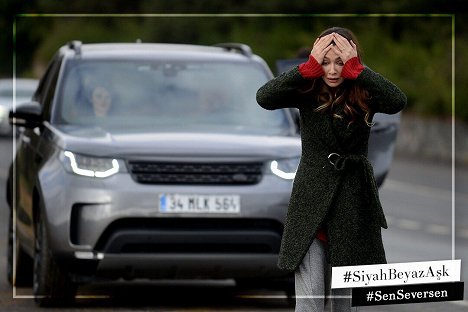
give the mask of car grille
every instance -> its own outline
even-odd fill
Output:
[[[139,183],[150,184],[196,184],[237,185],[246,185],[259,183],[262,177],[262,163],[181,163],[129,161],[129,168],[132,175],[133,179]]]
[[[154,254],[177,253],[181,254],[188,253],[240,254],[245,253],[268,254],[277,254],[279,251],[283,228],[282,224],[274,220],[256,219],[221,219],[215,218],[211,219],[199,218],[190,219],[174,218],[161,218],[159,219],[123,219],[113,222],[105,231],[95,246],[96,251],[108,253],[141,253]]]

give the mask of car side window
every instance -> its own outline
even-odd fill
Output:
[[[32,100],[37,102],[42,103],[42,99],[44,95],[45,87],[46,83],[49,79],[48,78],[50,74],[51,68],[51,66],[49,66],[46,71],[39,83],[38,87],[32,98]]]
[[[60,70],[61,59],[52,64],[50,70],[48,79],[45,82],[45,88],[46,92],[44,96],[43,101],[41,101],[41,105],[43,110],[43,116],[45,120],[50,120],[51,108],[55,93],[58,81]]]

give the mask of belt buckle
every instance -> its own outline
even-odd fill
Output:
[[[328,160],[332,166],[333,165],[336,169],[336,165],[335,163],[337,159],[335,159],[335,162],[331,159],[334,155],[337,158],[341,157],[341,155],[337,153],[330,153],[327,158],[328,158]]]

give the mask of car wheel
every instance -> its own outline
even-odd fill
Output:
[[[294,284],[285,286],[285,290],[286,298],[287,302],[290,307],[294,307],[296,303],[295,294],[295,289]]]
[[[241,279],[236,279],[236,285],[238,288],[245,289],[262,288],[269,282],[266,280],[251,278],[243,278]]]
[[[264,288],[272,290],[280,290],[285,292],[285,298],[289,306],[294,307],[295,305],[295,288],[294,279],[277,280],[263,279],[244,278],[242,279],[236,279],[236,286],[241,289],[245,290],[246,289],[255,289]]]
[[[35,250],[34,263],[33,286],[33,291],[35,298],[37,304],[41,306],[54,306],[68,304],[73,301],[77,287],[71,280],[65,271],[58,266],[52,255],[50,248],[44,220],[40,215],[37,219],[35,229]]]
[[[31,257],[24,252],[21,246],[17,237],[15,237],[13,230],[13,219],[10,215],[9,221],[8,236],[7,259],[7,275],[8,281],[12,286],[23,287],[28,287],[32,285],[33,273],[33,263]],[[15,244],[13,243],[16,238]]]

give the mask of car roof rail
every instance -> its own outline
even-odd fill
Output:
[[[228,50],[229,51],[235,50],[248,57],[250,57],[253,55],[252,50],[248,45],[240,43],[218,43],[220,44],[216,44],[213,46],[224,48]]]
[[[78,40],[74,40],[69,42],[68,41],[67,45],[69,48],[74,50],[76,54],[77,55],[81,55],[81,48],[82,42]]]

